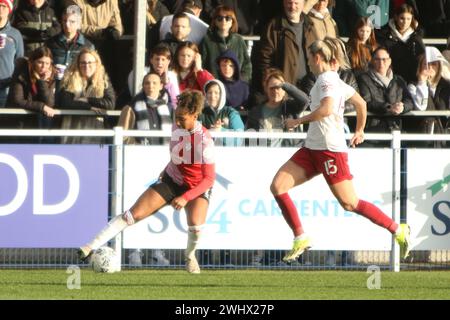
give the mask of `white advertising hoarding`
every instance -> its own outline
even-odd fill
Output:
[[[289,249],[292,243],[292,233],[282,216],[280,210],[269,189],[273,177],[281,165],[289,159],[298,149],[290,148],[244,148],[216,147],[216,181],[214,186],[206,223],[200,247],[206,249]],[[304,228],[313,237],[313,250],[391,250],[391,236],[389,232],[375,225],[368,220],[356,214],[344,211],[331,193],[323,177],[319,176],[289,192],[296,205]],[[349,161],[355,187],[359,197],[377,205],[391,217],[392,207],[392,151],[388,149],[355,149],[349,151]],[[154,248],[181,249],[186,247],[186,220],[184,211],[178,213],[168,205],[154,215],[127,229],[124,233],[124,248]],[[145,189],[154,182],[169,160],[169,147],[159,146],[126,146],[124,162],[124,209],[128,209]]]
[[[429,250],[450,249],[450,190],[449,186],[450,180],[450,150],[441,149],[437,150],[423,149],[410,149],[408,152],[407,164],[408,172],[407,181],[408,191],[407,214],[407,221],[411,228],[411,233],[413,240],[413,249],[418,250]]]

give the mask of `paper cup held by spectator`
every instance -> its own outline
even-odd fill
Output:
[[[61,80],[63,77],[66,69],[66,65],[60,64],[56,64],[55,66],[57,71],[57,75],[56,75],[58,80]]]
[[[5,33],[1,33],[0,36],[0,48],[4,48],[6,44],[7,35]]]

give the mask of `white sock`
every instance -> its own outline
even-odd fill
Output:
[[[301,235],[295,237],[294,240],[298,240],[303,239],[308,237],[306,233],[302,233]]]
[[[86,245],[93,250],[95,250],[99,248],[114,237],[123,230],[130,225],[134,223],[134,220],[132,216],[130,211],[127,211],[122,215],[117,216],[111,220],[105,228],[101,231],[97,235],[91,242]]]
[[[195,257],[195,251],[197,247],[200,238],[203,225],[198,225],[200,226],[189,226],[188,231],[188,236],[187,247],[185,251],[185,257],[190,259],[194,257]]]

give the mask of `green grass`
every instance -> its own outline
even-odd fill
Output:
[[[336,271],[287,271],[229,270],[223,271],[205,270],[199,275],[190,275],[181,270],[129,270],[114,274],[96,274],[89,270],[81,269],[81,290],[69,290],[66,285],[69,275],[63,270],[0,270],[0,299],[162,299],[166,300],[215,299],[256,299],[269,300],[286,299],[290,300],[307,299],[450,299],[450,272],[405,272],[396,273],[385,271],[381,273],[381,290],[367,290],[367,280],[370,275],[364,272]]]

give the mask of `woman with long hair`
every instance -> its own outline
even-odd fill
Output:
[[[354,29],[348,40],[347,45],[347,52],[351,68],[354,70],[355,74],[358,74],[362,72],[367,71],[371,59],[372,53],[378,46],[376,39],[375,34],[374,26],[369,17],[360,17],[357,21]]]

